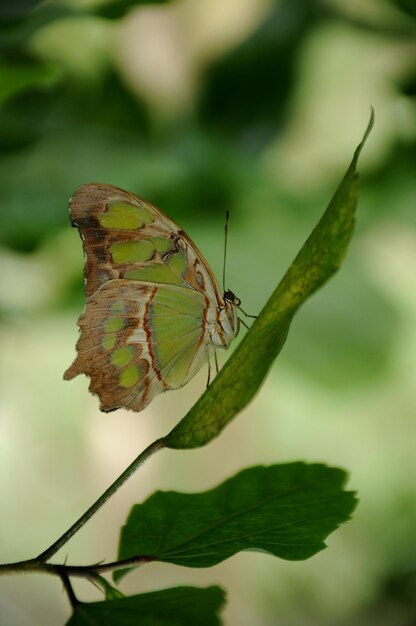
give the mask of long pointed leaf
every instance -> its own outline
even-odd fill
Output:
[[[257,391],[272,364],[284,345],[293,316],[302,303],[338,270],[344,257],[353,232],[358,195],[358,180],[357,165],[360,154],[374,123],[373,111],[362,141],[356,149],[351,163],[323,216],[303,246],[292,264],[249,331],[208,389],[188,413],[168,435],[165,440],[166,446],[172,448],[190,448],[202,446],[218,435],[231,419],[247,405]]]

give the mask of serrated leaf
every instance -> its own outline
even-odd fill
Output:
[[[218,435],[231,419],[247,405],[257,391],[272,364],[284,345],[293,316],[304,301],[330,278],[339,268],[345,255],[353,231],[358,197],[358,184],[357,161],[374,122],[373,111],[362,141],[357,148],[351,163],[327,209],[249,331],[210,386],[188,413],[168,435],[165,440],[166,446],[172,448],[190,448],[202,446]]]
[[[258,466],[244,470],[210,491],[194,494],[171,492],[156,492],[146,502],[134,506],[121,533],[119,552],[119,559],[131,558],[138,555],[151,557],[156,560],[192,567],[207,567],[218,563],[242,550],[253,550],[262,551],[289,560],[300,560],[308,558],[325,547],[324,539],[343,522],[348,519],[356,504],[354,492],[342,491],[347,474],[340,469],[327,467],[321,464],[308,464],[297,462],[266,467]],[[120,570],[114,573],[114,579],[120,579],[127,571]]]
[[[208,588],[179,587],[107,601],[88,603],[79,603],[75,608],[72,616],[65,626],[188,626],[192,625],[205,626],[221,626],[219,614],[225,600],[225,594],[221,588],[213,586]]]

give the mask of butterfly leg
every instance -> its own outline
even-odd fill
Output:
[[[207,351],[207,358],[208,370],[208,374],[206,386],[208,388],[210,383],[211,377],[211,368],[210,357],[209,346],[207,343],[206,347]]]
[[[257,319],[258,316],[256,315],[252,315],[248,314],[243,310],[241,306],[238,306],[238,308],[246,317],[254,319]],[[241,321],[241,318],[240,319]]]
[[[214,358],[216,370],[216,374],[218,374],[219,370],[219,366],[218,362],[217,353],[216,349],[214,347]]]
[[[245,321],[240,317],[238,317],[239,322],[244,325],[245,328],[248,329],[249,329],[249,327]]]
[[[207,353],[208,373],[207,383],[206,386],[208,387],[210,383],[211,379],[211,368],[210,353],[210,349],[208,344],[206,345]],[[217,357],[217,352],[214,347],[214,360],[215,364],[216,374],[218,374],[219,370],[218,358]]]

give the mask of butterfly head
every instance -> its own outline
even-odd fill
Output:
[[[224,307],[220,309],[219,318],[219,323],[221,328],[222,341],[226,348],[239,331],[239,321],[237,311],[237,309],[241,303],[240,299],[236,297],[232,291],[226,290],[223,295]]]
[[[223,295],[224,300],[226,304],[229,303],[233,304],[234,306],[238,308],[241,304],[241,300],[230,290],[226,290]]]

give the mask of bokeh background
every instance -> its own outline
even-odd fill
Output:
[[[190,234],[220,277],[223,257],[223,227],[226,208],[231,211],[226,285],[238,294],[249,313],[259,311],[324,209],[362,136],[373,104],[377,122],[360,161],[361,187],[357,230],[342,271],[304,306],[294,323],[285,348],[255,400],[218,439],[199,451],[164,451],[152,459],[59,554],[60,559],[85,564],[116,557],[118,530],[132,505],[158,489],[206,490],[246,466],[295,460],[320,461],[346,468],[361,500],[353,520],[329,537],[328,548],[307,562],[287,562],[257,553],[242,553],[209,571],[153,563],[127,577],[122,587],[127,594],[181,584],[220,584],[229,591],[224,620],[230,626],[410,626],[416,622],[415,364],[416,348],[416,124],[415,3],[411,0],[181,0],[142,3],[129,0],[114,2],[7,0],[0,5],[0,370],[0,533],[2,562],[25,559],[41,552],[75,520],[150,441],[168,432],[205,389],[205,370],[182,390],[158,396],[144,412],[101,414],[84,377],[65,383],[61,376],[74,357],[77,318],[83,306],[81,245],[77,232],[68,225],[67,200],[79,184],[93,181],[114,184],[138,193],[164,210]],[[70,611],[58,579],[30,575],[0,578],[0,623],[9,626],[63,625]],[[88,584],[75,584],[81,599],[99,599],[99,593]]]

